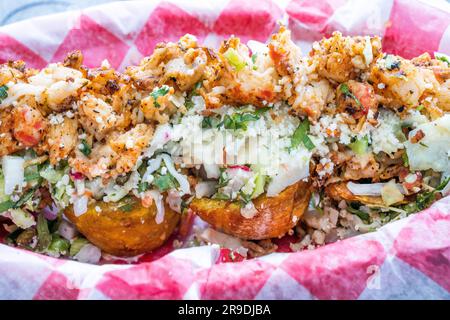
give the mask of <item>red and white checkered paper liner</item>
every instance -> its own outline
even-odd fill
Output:
[[[376,232],[352,238],[322,247],[316,250],[293,253],[277,253],[256,259],[233,263],[219,263],[220,248],[212,246],[176,250],[158,259],[134,265],[107,264],[99,266],[50,258],[0,244],[0,298],[5,299],[361,299],[450,299],[450,196],[423,212],[385,226]],[[180,0],[176,1],[138,1],[114,3],[81,11],[32,19],[0,28],[0,62],[20,58],[32,67],[41,68],[53,61],[60,61],[69,50],[80,49],[84,52],[86,66],[98,66],[103,59],[108,59],[112,66],[119,69],[131,64],[137,64],[142,57],[151,53],[157,42],[175,40],[186,33],[194,34],[206,45],[217,46],[221,39],[233,34],[245,41],[252,39],[264,41],[277,29],[277,21],[282,20],[292,31],[294,40],[306,50],[312,42],[337,30],[349,35],[364,34],[382,35],[385,51],[396,53],[408,58],[427,52],[450,53],[450,11],[445,3],[399,0],[346,1],[342,0],[279,0],[217,0],[213,1]]]

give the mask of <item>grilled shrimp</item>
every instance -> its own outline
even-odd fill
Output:
[[[370,79],[374,84],[375,92],[387,98],[384,104],[392,108],[397,109],[402,107],[411,108],[415,108],[422,102],[423,98],[429,95],[433,95],[440,86],[436,79],[432,70],[415,66],[412,62],[397,56],[388,54],[377,60],[371,71]]]
[[[357,180],[365,178],[370,178],[374,177],[377,173],[380,167],[379,163],[375,160],[374,155],[372,153],[362,156],[356,156],[350,159],[346,164],[345,170],[343,178],[346,180]]]
[[[139,89],[150,91],[155,87],[165,85],[176,86],[181,90],[186,91],[191,89],[201,78],[206,72],[207,57],[203,49],[197,47],[197,43],[194,37],[190,35],[186,35],[176,43],[164,43],[158,44],[151,56],[143,59],[139,66],[127,68],[126,73],[135,83]]]
[[[161,93],[157,95],[151,95],[141,100],[140,108],[142,111],[146,119],[149,120],[155,121],[159,123],[165,123],[169,120],[169,116],[173,114],[177,109],[176,107],[170,99],[174,93],[174,89],[166,86],[159,89]]]
[[[374,93],[373,88],[370,84],[358,82],[350,79],[347,83],[340,85],[337,89],[337,111],[341,113],[345,112],[351,115],[356,119],[360,118],[367,114],[369,110],[376,112],[378,104],[378,102]]]
[[[279,32],[273,36],[269,44],[270,55],[276,67],[277,72],[282,76],[280,82],[283,86],[282,91],[286,100],[291,104],[296,113],[308,116],[311,120],[316,120],[320,115],[325,106],[334,98],[333,90],[329,82],[325,79],[320,79],[314,74],[315,64],[309,59],[303,59],[299,48],[293,43],[290,37],[290,32],[282,27]]]
[[[220,63],[222,67],[218,80],[208,88],[211,93],[218,93],[221,97],[222,103],[235,104],[239,105],[252,104],[256,106],[263,107],[268,103],[275,102],[279,94],[278,83],[279,77],[274,64],[268,53],[263,51],[256,54],[251,58],[249,48],[240,42],[238,38],[233,37],[228,40],[223,42],[219,50]]]
[[[125,133],[114,132],[108,138],[107,143],[96,143],[93,148],[89,156],[85,155],[78,150],[75,151],[75,156],[69,160],[70,165],[73,166],[76,171],[81,173],[91,179],[100,176],[105,179],[113,177],[129,172],[135,165],[144,148],[147,146],[151,138],[153,131],[152,127],[145,124],[139,124]]]
[[[26,147],[31,147],[37,145],[41,140],[44,134],[47,127],[47,121],[39,111],[26,105],[17,107],[12,110],[13,117],[13,121],[14,125],[13,132],[15,139]]]
[[[111,105],[105,102],[104,100],[97,98],[90,94],[84,94],[82,97],[78,107],[80,116],[80,121],[85,131],[95,136],[97,140],[101,140],[110,132],[115,128],[119,120],[119,116],[114,111]]]
[[[0,152],[0,156],[8,155],[17,151],[23,148],[22,144],[14,138],[13,131],[14,126],[13,115],[10,108],[0,110]]]
[[[50,164],[56,165],[59,161],[68,157],[77,144],[78,137],[77,136],[78,121],[74,118],[69,118],[65,117],[63,121],[58,124],[50,125],[47,133],[45,139],[44,147],[49,153]]]
[[[319,42],[314,44],[310,55],[312,59],[317,65],[317,70],[320,75],[330,80],[342,83],[355,78],[362,72],[368,70],[381,52],[381,40],[377,37],[344,37],[340,32],[334,32],[331,38],[324,39]]]

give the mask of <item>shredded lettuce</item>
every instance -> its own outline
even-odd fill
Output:
[[[72,257],[76,255],[81,249],[83,247],[88,244],[89,244],[89,241],[84,238],[78,238],[72,241],[69,251],[69,255]]]
[[[15,225],[19,227],[19,228],[26,229],[36,224],[34,217],[28,212],[19,208],[15,209],[9,209],[9,212],[11,219]]]
[[[50,244],[46,250],[46,253],[52,256],[57,257],[68,254],[70,246],[70,242],[67,240],[56,234],[52,234],[52,239]]]

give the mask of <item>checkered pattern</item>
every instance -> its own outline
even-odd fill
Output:
[[[325,246],[316,250],[293,253],[277,253],[257,259],[225,264],[226,254],[216,246],[202,247],[170,251],[167,245],[135,265],[109,264],[97,266],[55,259],[0,244],[0,299],[313,299],[379,299],[394,298],[423,299],[450,299],[450,197],[438,202],[430,209],[384,227],[377,232],[356,237]],[[360,1],[354,0],[325,0],[320,2],[309,0],[253,0],[249,1],[229,0],[217,0],[204,5],[204,1],[140,1],[111,4],[78,12],[61,14],[26,21],[0,28],[0,62],[21,58],[32,67],[41,68],[51,61],[60,61],[69,50],[80,49],[84,52],[86,66],[95,67],[107,58],[113,67],[123,69],[126,65],[137,64],[142,57],[150,53],[159,41],[175,40],[185,33],[195,34],[206,45],[217,46],[223,38],[233,34],[244,40],[254,39],[264,41],[277,27],[277,21],[281,20],[291,28],[295,41],[306,50],[315,41],[337,29],[346,34],[375,34],[383,36],[385,50],[410,58],[425,51],[450,53],[450,11],[421,1],[389,0]],[[281,251],[288,251],[285,239],[280,241]]]

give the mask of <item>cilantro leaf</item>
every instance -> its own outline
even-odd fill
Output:
[[[448,55],[441,53],[435,52],[434,54],[435,58],[441,61],[446,62],[449,67],[450,67],[450,57]]]
[[[150,95],[154,100],[154,104],[156,108],[160,107],[160,105],[157,101],[158,97],[160,97],[164,96],[169,92],[169,88],[167,85],[163,85],[161,88],[155,89],[154,89]]]
[[[222,123],[225,128],[228,129],[232,130],[236,130],[240,129],[245,130],[247,129],[248,122],[257,120],[261,117],[259,115],[251,113],[236,113],[232,115],[226,115]]]
[[[162,192],[178,187],[175,178],[170,174],[168,173],[164,175],[156,174],[154,179],[152,183]]]
[[[1,86],[0,87],[0,103],[2,103],[4,99],[6,99],[8,97],[8,93],[7,91],[9,88],[5,85]]]
[[[302,143],[309,151],[314,150],[315,146],[311,140],[308,135],[310,124],[307,118],[305,120],[301,122],[295,131],[291,139],[291,148],[295,148],[297,147]]]
[[[217,118],[209,117],[204,117],[202,121],[202,128],[205,129],[212,128],[216,128],[219,124],[219,120],[215,119]]]
[[[347,84],[344,83],[339,86],[340,91],[344,94],[344,96],[352,99],[355,100],[356,104],[360,107],[362,106],[361,102],[359,100],[350,90]]]
[[[89,156],[90,155],[92,151],[91,148],[85,139],[82,139],[80,144],[79,149],[85,156]]]

